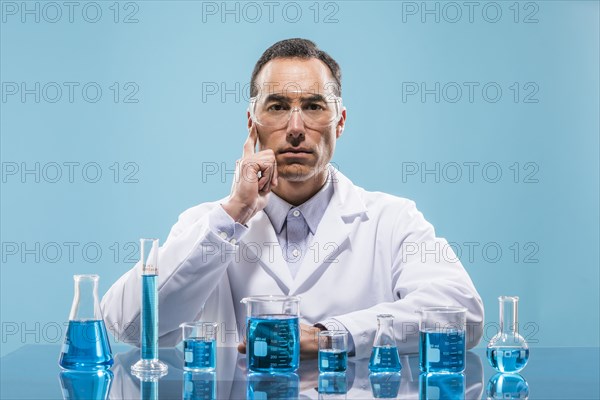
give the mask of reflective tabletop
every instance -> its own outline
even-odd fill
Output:
[[[319,375],[316,360],[302,361],[297,373],[272,375],[247,373],[245,357],[232,348],[218,348],[217,373],[191,373],[183,371],[183,352],[176,348],[160,349],[160,359],[169,365],[168,374],[156,381],[141,381],[130,373],[130,368],[140,357],[140,349],[123,346],[112,347],[116,362],[108,373],[80,374],[61,370],[57,363],[60,345],[28,345],[0,358],[0,399],[7,399],[188,399],[361,399],[384,398],[413,399],[525,399],[600,399],[599,368],[600,348],[532,348],[530,361],[521,374],[498,374],[488,365],[484,349],[475,349],[467,353],[465,374],[420,374],[418,355],[401,356],[402,370],[400,374],[369,374],[368,359],[357,360],[350,357],[346,373],[340,375]]]

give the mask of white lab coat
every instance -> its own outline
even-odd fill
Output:
[[[418,352],[418,309],[425,306],[446,305],[459,305],[467,308],[467,348],[475,346],[482,336],[484,310],[481,299],[471,280],[445,239],[436,238],[433,226],[427,222],[412,201],[379,192],[369,192],[355,185],[331,166],[334,194],[326,210],[295,278],[291,274],[282,254],[274,229],[264,211],[258,212],[248,223],[248,231],[235,245],[209,228],[209,213],[223,201],[200,204],[182,213],[159,252],[159,333],[161,346],[174,346],[181,340],[180,322],[198,320],[204,304],[202,319],[219,322],[219,345],[233,345],[241,341],[245,332],[246,309],[240,300],[248,296],[268,294],[300,296],[301,322],[311,324],[333,318],[344,326],[353,337],[357,357],[369,357],[377,328],[377,314],[393,314],[397,345],[402,353]],[[116,339],[135,344],[139,343],[139,327],[141,287],[139,263],[112,286],[101,301],[105,319]]]

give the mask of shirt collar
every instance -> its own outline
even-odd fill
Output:
[[[333,195],[334,191],[334,187],[328,176],[325,183],[321,189],[312,197],[302,204],[296,207],[293,206],[272,192],[268,203],[264,210],[271,222],[277,234],[281,233],[285,224],[288,213],[292,210],[297,209],[301,212],[309,228],[310,232],[314,235],[318,226]]]

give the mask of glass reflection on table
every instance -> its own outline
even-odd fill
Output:
[[[529,386],[525,379],[519,373],[498,373],[488,380],[487,393],[488,399],[528,399],[529,395]]]
[[[293,373],[258,373],[250,372],[247,377],[247,399],[251,400],[276,399],[294,399],[298,398],[300,380],[297,374]]]
[[[345,372],[340,372],[336,373],[332,372],[330,373],[320,373],[318,379],[318,387],[319,399],[346,399],[346,394],[348,390],[347,383],[347,377]]]
[[[401,380],[401,373],[397,372],[384,372],[380,373],[372,373],[369,375],[369,379],[373,396],[375,398],[396,398],[398,394],[400,388]]]
[[[107,399],[113,378],[113,374],[110,370],[88,371],[83,371],[63,370],[59,376],[64,400],[78,400],[99,399],[97,400]]]
[[[461,400],[465,398],[465,376],[461,373],[421,373],[419,380],[419,385],[420,399],[423,400],[437,399],[456,400]]]

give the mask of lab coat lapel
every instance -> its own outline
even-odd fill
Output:
[[[283,293],[287,294],[292,284],[292,277],[286,262],[283,257],[281,248],[270,220],[264,211],[260,211],[251,220],[248,224],[249,230],[243,238],[241,251],[242,257],[246,258],[249,262],[254,262],[258,257],[258,262],[265,270],[277,283]]]
[[[319,224],[312,242],[309,247],[291,287],[290,295],[299,294],[312,285],[332,263],[338,263],[340,254],[351,248],[351,233],[354,228],[354,221],[357,219],[352,216],[366,215],[366,208],[358,192],[351,181],[330,165],[331,178],[334,188],[334,193],[326,210]]]

